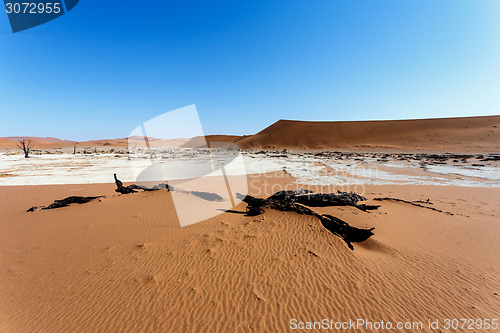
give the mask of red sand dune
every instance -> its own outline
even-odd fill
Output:
[[[56,139],[56,138],[27,137],[26,137],[8,137],[4,138],[0,138],[0,149],[17,149],[17,144],[19,140],[23,139],[30,140],[33,145],[33,149],[41,149],[60,148],[71,147],[76,143],[73,141]]]
[[[390,149],[405,150],[454,151],[500,152],[500,116],[429,119],[382,121],[313,122],[284,120],[280,120],[257,134],[235,141],[242,148],[247,149],[270,148],[319,149]]]
[[[207,143],[222,142],[230,142],[235,143],[243,149],[310,149],[314,150],[337,149],[368,150],[440,151],[445,152],[500,152],[500,116],[427,119],[383,121],[353,121],[317,122],[286,120],[280,120],[256,134],[248,136],[222,135],[208,135],[204,137]],[[65,148],[76,146],[81,147],[126,147],[129,143],[128,138],[97,140],[78,142],[53,138],[26,137],[34,143],[34,149]],[[149,144],[154,147],[200,147],[206,145],[201,136],[190,139],[181,139],[169,140],[153,138],[149,138]],[[15,149],[18,137],[0,138],[0,149]],[[131,137],[132,142],[137,139],[137,145],[143,145],[143,139],[139,137]]]
[[[182,147],[190,148],[201,147],[205,146],[206,144],[215,143],[232,143],[245,137],[241,136],[231,135],[208,135],[206,136],[201,136],[195,137],[189,140],[189,141],[182,145]]]
[[[8,137],[4,138],[0,138],[0,149],[17,149],[17,141],[23,138],[29,140],[33,143],[33,150],[42,149],[72,148],[76,146],[80,148],[87,147],[127,147],[129,144],[129,138],[128,138],[93,140],[79,142],[67,140],[62,140],[54,138],[26,137]],[[190,139],[177,139],[171,140],[152,138],[148,139],[150,146],[155,147],[179,147],[185,143]],[[144,145],[144,139],[139,137],[131,137],[131,144]]]
[[[24,139],[34,141],[42,141],[48,143],[63,143],[61,142],[68,143],[74,143],[74,141],[68,140],[62,140],[57,138],[51,137],[5,137],[4,139],[10,140],[12,141],[16,141]]]

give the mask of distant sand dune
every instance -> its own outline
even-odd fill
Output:
[[[312,122],[285,120],[281,120],[256,134],[236,141],[241,148],[252,149],[267,148],[324,149],[374,149],[421,150],[451,152],[473,151],[478,152],[500,152],[500,116],[407,120],[379,121]]]
[[[201,136],[195,137],[191,139],[182,145],[182,147],[189,148],[202,147],[208,144],[213,143],[232,143],[239,140],[239,139],[243,138],[242,136],[228,135],[208,135],[204,136]]]
[[[247,136],[223,135],[210,135],[188,139],[183,138],[172,140],[149,138],[149,144],[153,147],[184,147],[191,148],[205,146],[206,143],[225,142],[236,143],[241,149],[309,149],[315,150],[338,149],[361,150],[379,150],[461,152],[500,152],[500,116],[477,117],[376,121],[343,121],[321,122],[286,120],[280,120],[256,134]],[[80,147],[127,147],[129,143],[129,138],[94,140],[79,142],[50,138],[28,137],[35,145],[34,149],[67,148],[75,146]],[[18,137],[0,138],[0,149],[15,149]],[[136,141],[138,145],[144,145],[143,139],[139,137],[131,137],[132,145]]]
[[[7,137],[5,138],[0,138],[0,149],[17,149],[16,145],[18,140],[23,138],[31,141],[34,145],[33,149],[46,149],[69,148],[75,147],[79,148],[90,147],[127,147],[131,144],[144,145],[144,139],[140,137],[123,138],[115,139],[107,139],[83,141],[81,142],[51,138],[31,137]],[[148,138],[148,144],[152,147],[178,147],[189,141],[191,139],[175,139],[171,140],[152,138]]]

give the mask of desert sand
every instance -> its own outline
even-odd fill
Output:
[[[150,138],[151,154],[136,162],[126,151],[127,139],[99,140],[78,143],[51,138],[31,138],[41,151],[28,159],[11,151],[0,155],[0,332],[291,332],[293,323],[354,321],[408,323],[414,328],[378,330],[386,332],[471,332],[466,329],[445,330],[445,319],[500,319],[500,229],[499,116],[481,117],[377,122],[313,122],[281,121],[254,135],[245,137],[229,136],[168,140]],[[203,146],[204,142],[232,142],[243,148],[244,169],[227,167],[228,178],[248,174],[249,195],[264,198],[281,189],[303,188],[326,193],[338,190],[353,191],[366,197],[368,204],[379,204],[378,210],[364,212],[354,207],[312,207],[317,214],[330,214],[358,228],[374,228],[374,236],[350,249],[343,240],[326,229],[316,217],[266,209],[262,216],[245,216],[246,203],[239,203],[233,210],[181,228],[171,192],[163,190],[122,195],[115,192],[112,175],[117,172],[125,183],[133,179],[130,163],[198,163],[207,158],[202,151],[177,148]],[[26,211],[71,196],[100,196],[106,197],[83,204],[48,210]],[[202,199],[179,191],[187,210],[197,213],[203,205]],[[12,149],[16,138],[0,138],[0,149]],[[103,147],[86,154],[71,154],[74,147]],[[417,202],[423,207],[396,201],[374,201],[381,196]],[[428,329],[429,320],[440,323],[439,329]],[[374,331],[362,326],[357,331]],[[475,332],[495,332],[477,328]],[[42,149],[62,150],[48,153]],[[131,138],[140,143],[144,138]]]
[[[450,215],[402,203],[383,201],[378,211],[363,212],[351,207],[314,208],[343,219],[358,228],[375,227],[373,237],[350,250],[342,240],[329,232],[313,217],[269,210],[257,218],[228,212],[200,223],[180,228],[169,192],[163,191],[119,195],[114,192],[114,184],[62,185],[0,187],[0,268],[0,332],[161,332],[290,332],[290,320],[317,321],[326,318],[337,321],[362,318],[373,321],[422,321],[450,318],[497,318],[500,308],[500,265],[498,188],[392,185],[366,186],[364,195],[369,199],[382,196],[396,197],[408,200],[432,200],[432,206],[455,214]],[[107,195],[102,200],[58,209],[29,213],[25,210],[34,205],[45,205],[70,195]],[[279,172],[254,178],[249,194],[264,196],[272,193],[263,183],[298,186],[291,177]],[[246,204],[242,203],[235,210],[244,212]],[[410,330],[425,333],[428,329]]]

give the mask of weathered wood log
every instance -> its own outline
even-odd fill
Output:
[[[122,182],[118,179],[116,174],[114,174],[115,183],[117,187],[115,191],[122,194],[136,193],[137,191],[136,190],[150,191],[154,191],[166,189],[170,189],[168,185],[164,183],[160,183],[152,187],[147,187],[142,185],[132,184],[125,187]]]
[[[300,190],[288,190],[276,192],[276,193],[269,197],[267,198],[270,199],[284,199],[289,198],[296,197],[300,195],[304,195],[308,194],[313,193],[312,191],[303,189],[298,189]]]
[[[116,174],[114,174],[115,183],[117,187],[115,191],[122,194],[136,193],[136,190],[151,191],[156,191],[165,189],[171,191],[175,191],[189,194],[194,195],[202,199],[209,201],[222,201],[224,197],[222,197],[216,193],[211,192],[193,191],[189,191],[169,185],[162,183],[156,185],[152,187],[147,187],[142,185],[132,184],[125,187],[122,182],[118,179]]]
[[[41,208],[41,210],[46,210],[64,207],[68,206],[71,204],[75,203],[80,204],[87,203],[94,200],[104,197],[104,196],[83,197],[79,196],[71,196],[61,200],[56,200],[50,205],[46,207]],[[31,209],[27,211],[34,211],[32,207]]]
[[[363,211],[372,210],[378,209],[381,206],[375,205],[358,204],[358,202],[367,200],[359,194],[353,193],[343,192],[339,191],[338,194],[331,193],[327,194],[318,193],[314,194],[309,194],[297,196],[294,199],[298,202],[311,207],[317,207],[340,206],[352,206],[359,209]]]
[[[264,208],[262,207],[251,206],[247,206],[246,211],[246,215],[249,216],[257,216],[262,214],[263,212],[264,214]]]
[[[319,219],[322,225],[329,231],[343,239],[351,250],[354,250],[351,242],[363,242],[373,235],[374,228],[368,229],[362,229],[351,226],[346,222],[340,219],[330,215],[320,215],[300,202],[298,198],[310,195],[310,190],[305,195],[302,189],[298,191],[281,191],[274,194],[266,199],[256,198],[252,196],[236,193],[237,198],[247,203],[247,216],[256,216],[262,214],[266,208],[272,209],[280,211],[295,212],[302,215],[309,215],[314,216]],[[366,199],[356,194],[350,193],[340,192],[340,196],[329,194],[314,194],[314,199],[311,201],[303,200],[301,201],[316,204],[320,201],[321,207],[328,206],[351,205],[359,208],[358,201]],[[374,206],[374,210],[380,206]],[[322,196],[326,196],[323,200]]]
[[[116,173],[114,175],[115,183],[117,187],[114,191],[122,194],[126,194],[135,193],[138,192],[132,187],[130,185],[126,187],[124,187],[122,182],[118,179]]]
[[[326,229],[342,238],[346,243],[351,250],[355,250],[354,249],[351,243],[354,242],[362,242],[366,240],[372,236],[374,228],[366,229],[362,229],[354,227],[336,217],[329,215],[322,215],[320,218],[321,223]]]
[[[253,206],[262,206],[273,200],[296,202],[311,207],[347,206],[352,206],[363,211],[374,210],[378,209],[380,205],[373,205],[359,204],[360,201],[364,201],[367,199],[362,196],[355,193],[351,193],[338,191],[338,194],[332,193],[325,194],[323,193],[314,193],[309,190],[299,189],[301,190],[280,191],[265,199],[256,198],[247,196],[244,200],[240,198],[242,200]]]
[[[168,185],[164,183],[160,183],[160,184],[155,185],[152,187],[147,187],[142,185],[132,184],[126,187],[133,190],[156,191],[165,189],[169,189]]]

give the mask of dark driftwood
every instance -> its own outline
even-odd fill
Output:
[[[46,207],[41,208],[41,210],[45,210],[59,208],[69,206],[69,205],[74,203],[81,204],[89,202],[99,198],[104,197],[104,196],[85,197],[77,196],[71,196],[61,200],[56,200],[50,205]],[[35,211],[37,207],[33,207],[28,210],[29,211]]]
[[[302,190],[290,191],[280,191],[265,199],[253,198],[248,200],[252,201],[252,206],[261,206],[264,204],[274,200],[289,201],[299,203],[311,207],[345,206],[352,206],[364,211],[371,210],[375,210],[379,208],[379,205],[373,205],[359,204],[360,201],[364,201],[367,199],[362,196],[355,193],[351,193],[338,191],[338,194],[332,193],[327,194],[319,193],[312,193],[312,191],[300,189]]]
[[[351,250],[355,250],[350,242],[362,242],[366,240],[372,236],[374,228],[366,229],[362,229],[351,226],[346,222],[341,220],[336,217],[329,215],[322,215],[320,218],[322,225],[327,229],[333,233],[336,234],[343,239]]]
[[[122,194],[126,194],[138,192],[133,188],[135,186],[130,185],[126,187],[124,187],[122,182],[117,178],[116,174],[114,174],[115,183],[117,187],[115,190],[117,192]]]
[[[367,199],[355,193],[340,192],[339,190],[338,194],[323,194],[319,193],[296,196],[293,198],[298,202],[311,207],[341,206],[352,206],[364,211],[377,209],[381,206],[375,205],[358,204],[359,201],[364,201]]]
[[[129,185],[125,187],[121,181],[117,177],[115,173],[114,175],[115,183],[117,187],[115,191],[122,194],[126,194],[138,192],[135,190],[152,191],[162,190],[165,189],[171,191],[175,191],[190,194],[198,197],[205,200],[210,201],[222,201],[223,199],[220,195],[211,192],[193,191],[189,191],[169,185],[162,183],[156,185],[152,187],[148,187],[140,185],[134,184]]]
[[[379,201],[392,201],[401,202],[415,206],[435,211],[447,214],[453,216],[454,214],[450,212],[446,211],[443,211],[435,208],[422,205],[416,202],[395,198],[389,197],[384,197],[382,198],[374,198],[374,200]],[[426,203],[432,204],[428,199]],[[421,202],[423,201],[419,201],[417,202]]]
[[[142,185],[132,184],[125,187],[122,182],[118,179],[116,174],[114,174],[115,183],[117,187],[115,191],[122,194],[136,193],[137,191],[136,190],[150,191],[154,191],[166,189],[170,189],[169,186],[164,183],[161,183],[156,185],[152,187],[147,187]]]
[[[298,191],[280,191],[269,197],[267,199],[257,198],[250,196],[245,196],[239,193],[236,194],[237,198],[247,203],[247,215],[254,216],[262,214],[266,208],[282,211],[292,211],[304,215],[309,215],[317,217],[326,229],[343,239],[351,250],[354,249],[351,242],[361,242],[366,240],[373,235],[374,228],[368,229],[362,229],[351,226],[342,220],[330,215],[321,215],[308,208],[305,203],[309,203],[313,206],[330,206],[349,205],[359,208],[358,201],[365,200],[364,198],[354,193],[339,192],[339,195],[331,194],[311,194],[311,191],[300,190]],[[309,200],[304,198],[308,196],[314,196]],[[376,210],[379,206],[370,206]]]

